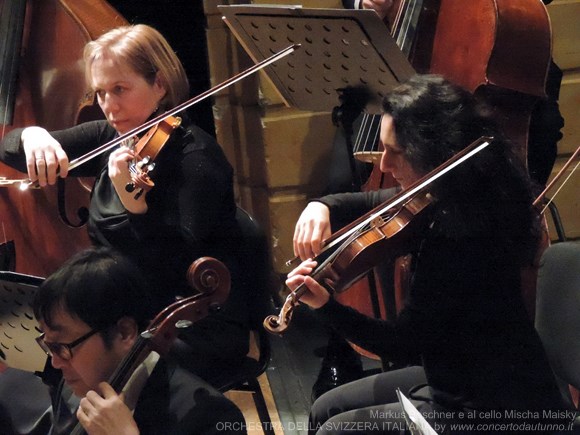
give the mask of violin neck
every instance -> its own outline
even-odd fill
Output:
[[[121,392],[138,366],[145,360],[152,350],[149,345],[150,340],[144,337],[140,334],[131,350],[118,366],[117,368],[109,380],[109,383],[117,393]]]

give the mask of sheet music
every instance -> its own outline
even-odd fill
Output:
[[[429,424],[423,416],[406,396],[397,388],[397,395],[401,404],[407,424],[412,435],[437,435],[437,433]]]

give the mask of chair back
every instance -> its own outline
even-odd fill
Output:
[[[259,353],[257,359],[249,355],[240,363],[232,366],[212,382],[217,389],[224,393],[231,390],[248,391],[252,393],[258,416],[265,435],[275,435],[267,406],[258,377],[263,374],[269,365],[271,354],[269,336],[263,326],[263,319],[274,311],[272,296],[273,273],[266,235],[258,223],[242,208],[238,207],[236,214],[236,220],[240,229],[242,240],[240,247],[242,251],[240,256],[242,269],[241,286],[248,300],[250,326],[256,340]]]
[[[252,330],[262,329],[262,323],[265,317],[274,311],[272,299],[272,264],[266,235],[259,223],[247,212],[239,206],[236,213],[236,220],[240,228],[242,239],[241,249],[243,255],[239,255],[242,265],[242,285],[244,292],[249,298],[248,304],[250,308],[250,325]]]
[[[555,243],[547,248],[542,257],[538,274],[535,325],[546,351],[555,374],[561,384],[563,394],[570,404],[574,403],[571,396],[569,386],[580,390],[580,243],[574,242]]]

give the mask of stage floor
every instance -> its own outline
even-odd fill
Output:
[[[313,315],[306,307],[301,306],[295,310],[292,322],[288,330],[283,337],[271,336],[270,340],[272,351],[272,358],[266,373],[262,375],[260,381],[272,421],[274,431],[276,435],[306,435],[308,427],[308,415],[311,403],[311,391],[318,375],[328,338],[327,330]],[[232,399],[242,410],[246,419],[249,435],[263,434],[251,395],[246,392],[230,392],[225,394]],[[378,362],[363,357],[363,369],[378,369],[380,366]]]

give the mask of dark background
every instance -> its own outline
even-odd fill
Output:
[[[115,8],[132,24],[146,24],[155,28],[164,35],[182,62],[189,79],[192,98],[210,88],[206,35],[206,22],[202,0],[173,0],[169,2],[165,0],[109,0],[110,4]],[[188,109],[188,113],[194,122],[209,133],[215,136],[215,131],[212,113],[212,102],[210,97]]]

